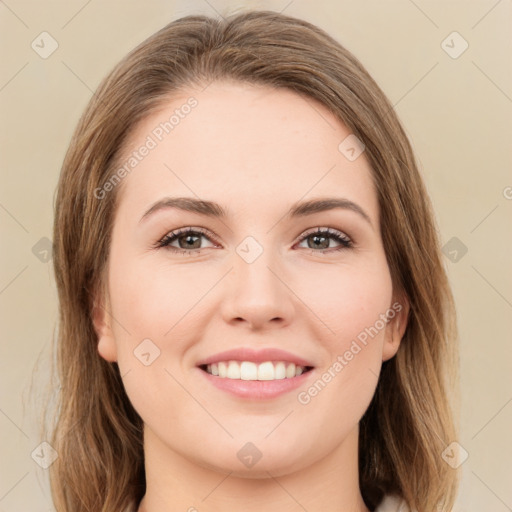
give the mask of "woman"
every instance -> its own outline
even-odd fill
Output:
[[[432,208],[408,140],[388,99],[354,56],[322,30],[302,20],[268,11],[247,11],[222,20],[193,15],[174,21],[146,40],[120,62],[99,87],[79,123],[64,162],[55,203],[54,264],[61,308],[57,346],[60,407],[49,439],[59,456],[50,469],[53,498],[58,512],[199,510],[418,511],[450,510],[455,500],[459,475],[440,456],[457,435],[451,399],[457,380],[456,324],[453,300],[443,266]]]

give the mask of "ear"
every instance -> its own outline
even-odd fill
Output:
[[[408,298],[405,293],[401,293],[393,302],[388,311],[388,323],[386,327],[385,337],[382,356],[382,360],[385,361],[394,357],[398,350],[407,326],[410,308],[410,304]]]
[[[95,331],[97,335],[98,343],[97,347],[99,355],[109,362],[117,362],[117,348],[111,325],[111,316],[109,312],[110,305],[108,299],[104,300],[98,292],[95,296],[92,311],[92,319]]]

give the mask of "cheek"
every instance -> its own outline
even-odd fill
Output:
[[[170,271],[170,267],[164,268],[158,263],[149,263],[149,261],[139,261],[135,258],[128,263],[120,258],[111,269],[110,279],[111,301],[114,337],[117,345],[118,363],[126,392],[134,408],[146,423],[150,424],[156,419],[166,424],[178,424],[180,415],[192,405],[178,383],[183,380],[177,369],[188,342],[182,327],[190,326],[192,315],[187,313],[198,299],[198,293],[193,293],[194,283],[186,279],[177,267]]]
[[[129,266],[120,264],[111,274],[111,282],[113,315],[126,325],[126,329],[135,336],[140,337],[154,338],[160,340],[167,337],[166,333],[174,329],[193,307],[207,290],[207,284],[202,282],[198,273],[191,270],[185,270],[178,265],[171,266],[161,262],[147,261],[132,261]]]
[[[359,338],[364,341],[366,332],[377,324],[378,333],[384,332],[384,325],[380,319],[386,312],[390,306],[392,295],[392,285],[387,264],[383,261],[375,259],[367,265],[345,265],[337,268],[333,265],[327,266],[323,269],[316,269],[314,274],[304,272],[298,279],[294,290],[308,308],[319,320],[325,332],[325,337],[332,351],[346,350],[352,340]]]
[[[329,328],[322,337],[329,356],[323,368],[319,369],[317,378],[309,387],[299,390],[297,401],[307,411],[315,411],[314,415],[319,425],[329,425],[329,435],[341,437],[346,433],[344,429],[349,428],[359,421],[367,408],[374,394],[382,361],[382,351],[386,329],[386,315],[390,315],[392,294],[392,283],[386,261],[374,261],[373,264],[358,268],[343,269],[335,273],[331,273],[328,280],[322,281],[325,285],[323,294],[318,288],[310,287],[311,292],[308,297],[312,308]]]
[[[114,337],[116,341],[119,367],[122,375],[126,375],[125,386],[132,402],[137,410],[145,408],[154,401],[153,408],[169,409],[169,405],[159,401],[179,399],[174,388],[179,386],[170,374],[175,375],[178,381],[182,381],[183,371],[189,361],[184,357],[200,335],[206,300],[202,299],[215,284],[217,277],[211,270],[204,275],[191,265],[172,265],[165,261],[152,261],[134,258],[129,263],[119,259],[118,264],[112,269],[110,279]]]
[[[164,258],[154,261],[126,258],[111,268],[112,313],[119,338],[128,341],[117,348],[122,351],[125,344],[131,351],[145,338],[153,339],[160,349],[176,353],[182,348],[179,338],[194,338],[189,325],[199,325],[208,317],[213,318],[218,310],[218,301],[222,299],[222,291],[218,289],[211,297],[215,296],[215,304],[210,304],[208,294],[217,284],[225,269],[208,267],[200,262],[196,265],[188,262],[184,264],[169,263]],[[299,318],[307,318],[308,327],[316,329],[315,335],[333,357],[349,349],[353,340],[363,342],[380,337],[384,330],[380,318],[389,308],[392,293],[391,280],[385,260],[381,258],[370,261],[365,265],[349,263],[345,265],[309,263],[287,271],[286,280],[291,290],[289,300],[295,304],[294,310],[297,317],[292,322],[302,322]],[[373,335],[375,326],[379,332],[378,336]]]
[[[214,268],[199,264],[172,264],[162,258],[160,262],[118,260],[118,264],[111,268],[112,311],[118,351],[118,361],[126,391],[132,404],[149,428],[177,450],[184,449],[193,454],[199,433],[209,446],[223,446],[219,441],[225,434],[216,422],[206,435],[203,427],[210,424],[201,405],[191,399],[185,388],[200,398],[201,393],[179,368],[189,347],[202,338],[205,323],[218,319],[224,296],[220,279],[227,269],[222,266]],[[332,452],[333,443],[341,441],[361,418],[374,393],[381,360],[383,328],[375,335],[369,333],[381,314],[385,314],[391,300],[391,282],[385,262],[373,260],[367,264],[342,265],[310,263],[287,269],[283,297],[293,305],[291,323],[303,332],[304,338],[318,345],[323,367],[318,369],[318,379],[305,389],[298,389],[290,400],[293,404],[295,423],[286,424],[281,435],[293,439],[302,446],[310,446],[311,458]],[[161,352],[148,366],[133,353],[144,339],[152,340]],[[222,421],[236,432],[253,432],[256,436],[262,427],[259,422],[249,423],[235,411],[232,424],[226,416]],[[321,430],[322,434],[311,444],[310,434]],[[212,457],[222,461],[223,451],[214,451]],[[150,344],[143,353],[149,353],[152,359],[152,349]],[[286,453],[287,443],[279,441]],[[277,446],[272,445],[272,449],[281,454]],[[271,423],[276,424],[277,420],[271,417]]]

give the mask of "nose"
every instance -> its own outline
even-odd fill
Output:
[[[226,288],[222,303],[222,315],[225,321],[231,324],[244,323],[252,330],[261,330],[272,326],[283,327],[290,323],[293,313],[293,294],[286,282],[285,274],[280,268],[278,260],[272,257],[270,250],[266,250],[254,261],[249,263],[235,253],[233,267],[226,279]]]

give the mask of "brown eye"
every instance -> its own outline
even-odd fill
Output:
[[[307,241],[307,248],[311,249],[315,252],[322,252],[328,251],[332,239],[339,244],[339,247],[331,248],[335,251],[343,249],[351,248],[353,244],[350,238],[345,235],[341,232],[327,228],[318,228],[317,231],[307,233],[300,239],[300,243]]]
[[[161,248],[166,248],[169,250],[183,253],[188,252],[198,252],[202,249],[207,247],[201,247],[202,242],[202,238],[210,240],[210,237],[203,231],[197,228],[194,229],[190,228],[184,228],[169,233],[156,244],[156,247]],[[170,245],[177,242],[178,246]]]

